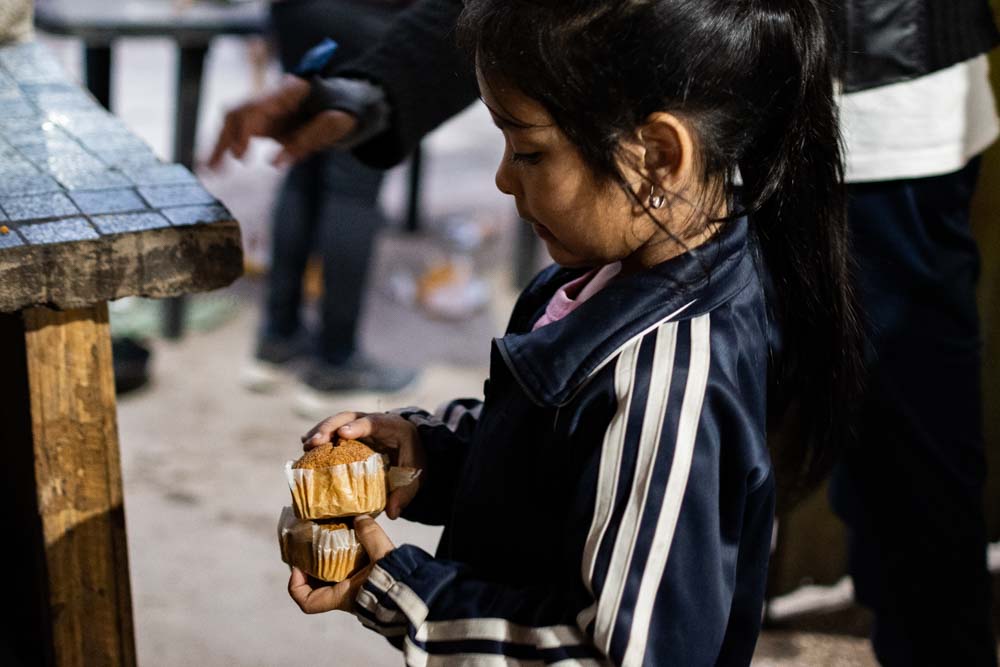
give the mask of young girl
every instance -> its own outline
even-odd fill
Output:
[[[417,482],[391,496],[387,513],[446,527],[436,558],[408,544],[395,548],[373,521],[360,519],[356,529],[375,564],[348,583],[313,590],[299,571],[293,572],[289,591],[306,612],[343,608],[402,648],[408,665],[537,663],[684,666],[749,664],[760,625],[776,492],[766,435],[782,426],[778,481],[792,490],[815,480],[846,433],[846,413],[858,372],[859,343],[848,282],[839,148],[824,20],[815,0],[547,0],[469,0],[459,25],[459,35],[475,57],[481,94],[507,144],[495,181],[546,244],[557,265],[543,271],[521,295],[504,337],[494,340],[484,401],[452,403],[439,420],[415,409],[386,414],[343,413],[321,423],[303,439],[309,448],[339,436],[364,439],[426,472]]]

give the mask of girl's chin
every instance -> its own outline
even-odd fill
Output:
[[[546,241],[546,246],[548,253],[554,262],[564,268],[589,268],[595,265],[595,263],[581,258],[570,253],[560,246]]]

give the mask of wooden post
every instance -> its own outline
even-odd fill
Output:
[[[37,306],[23,312],[34,459],[35,483],[48,580],[48,605],[53,657],[55,665],[136,665],[115,405],[114,383],[107,304],[101,305],[60,312]]]

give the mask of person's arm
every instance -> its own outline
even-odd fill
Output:
[[[359,159],[374,167],[388,168],[396,165],[414,150],[423,137],[477,99],[478,91],[472,60],[459,49],[455,41],[455,24],[464,4],[460,0],[421,0],[397,16],[378,44],[358,58],[338,66],[333,72],[335,76],[372,82],[384,91],[389,111],[388,128],[352,149]]]
[[[714,666],[727,635],[740,635],[725,643],[729,664],[748,664],[760,623],[773,496],[769,481],[723,478],[722,435],[739,437],[729,415],[733,392],[718,392],[710,399],[707,319],[692,327],[690,321],[667,325],[624,350],[610,370],[618,410],[603,433],[571,433],[578,442],[600,437],[581,479],[567,528],[584,538],[576,567],[580,585],[567,588],[559,572],[551,573],[551,585],[517,587],[489,581],[462,563],[436,559],[411,544],[395,548],[377,562],[356,597],[360,621],[406,651],[407,664],[425,664],[430,656],[442,659],[457,655],[498,665],[505,658],[549,663],[572,659],[585,664]],[[741,549],[741,537],[746,530],[759,537]]]
[[[376,168],[392,168],[414,150],[422,137],[475,100],[478,93],[472,64],[454,43],[454,27],[462,6],[461,0],[424,0],[398,15],[381,41],[357,59],[341,65],[298,70],[298,74],[286,75],[277,88],[228,112],[208,163],[212,168],[220,167],[227,152],[241,160],[252,137],[269,137],[280,143],[283,148],[274,161],[276,165],[296,162],[313,153],[334,148],[351,149],[359,159]]]
[[[483,403],[476,399],[457,399],[446,404],[433,415],[415,408],[406,408],[394,411],[415,426],[427,460],[427,473],[421,481],[420,491],[403,510],[402,515],[406,519],[430,525],[444,525],[450,516],[461,471],[476,429]]]

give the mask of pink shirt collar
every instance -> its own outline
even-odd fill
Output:
[[[594,269],[560,287],[549,301],[543,314],[532,327],[533,331],[565,317],[608,284],[621,270],[621,262],[614,262],[598,269]]]

